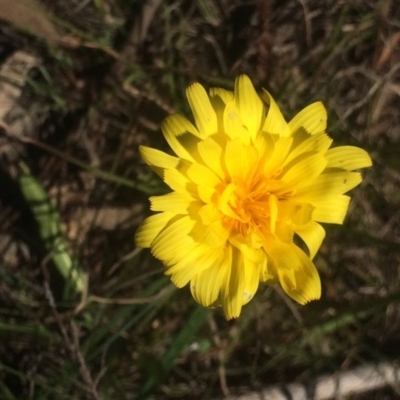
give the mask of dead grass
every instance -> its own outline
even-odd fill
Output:
[[[154,399],[175,398],[209,399],[256,390],[271,383],[306,382],[320,374],[344,370],[362,363],[398,359],[400,321],[399,164],[400,11],[395,1],[279,1],[199,0],[182,4],[176,0],[139,2],[131,0],[41,1],[42,6],[52,17],[48,21],[60,36],[58,44],[51,44],[6,23],[0,23],[0,67],[2,132],[0,138],[0,249],[2,264],[0,271],[0,397],[6,399],[136,399],[140,393]],[[313,100],[322,100],[329,110],[329,133],[337,144],[354,144],[369,150],[374,160],[374,168],[366,172],[364,184],[354,191],[350,214],[344,227],[328,227],[328,236],[316,259],[323,283],[323,300],[301,307],[286,299],[276,287],[261,287],[254,301],[246,306],[239,321],[226,322],[219,310],[198,311],[187,290],[174,291],[163,276],[163,267],[145,251],[134,251],[133,233],[148,211],[147,194],[166,190],[139,160],[137,146],[143,143],[167,149],[158,126],[166,115],[175,111],[188,114],[183,90],[195,79],[207,85],[231,86],[235,75],[247,72],[257,84],[273,91],[288,118]],[[32,214],[32,206],[23,198],[18,182],[22,160],[45,189],[63,222],[59,233],[70,245],[68,253],[86,273],[85,292],[65,294],[65,285]],[[356,398],[395,399],[400,393],[390,388]],[[4,68],[14,63],[19,73],[12,75]]]

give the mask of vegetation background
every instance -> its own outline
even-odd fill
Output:
[[[308,382],[323,373],[331,374],[360,365],[385,361],[397,364],[400,353],[400,157],[400,4],[395,0],[198,0],[187,2],[176,0],[0,0],[0,399],[211,399],[247,393],[275,383]],[[239,73],[247,73],[258,88],[265,87],[274,94],[288,119],[312,101],[322,100],[329,111],[329,133],[335,145],[352,144],[368,150],[373,158],[374,167],[365,171],[363,185],[353,191],[350,211],[344,226],[328,226],[326,240],[315,260],[323,283],[323,299],[303,307],[293,303],[276,287],[263,285],[238,320],[226,322],[220,310],[206,310],[197,306],[186,289],[176,291],[163,274],[163,266],[148,253],[134,248],[133,235],[139,223],[149,212],[148,196],[167,190],[138,157],[138,144],[168,149],[158,126],[165,116],[175,111],[190,117],[184,90],[193,81],[230,88]],[[400,399],[399,387],[387,387],[367,394],[351,395],[351,399]]]

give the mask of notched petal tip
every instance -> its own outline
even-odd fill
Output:
[[[185,118],[177,114],[167,116],[161,124],[161,129],[167,142],[178,157],[192,161],[196,160],[195,159],[196,150],[198,141],[201,139],[201,135],[195,127]]]
[[[322,102],[319,101],[311,104],[298,113],[289,123],[289,127],[292,133],[294,133],[301,128],[304,128],[308,133],[312,135],[326,131],[327,123],[327,112]]]
[[[235,82],[235,105],[239,112],[241,119],[246,127],[251,138],[255,140],[258,132],[259,132],[264,116],[264,106],[260,97],[257,93],[251,81],[247,75],[240,75]]]
[[[225,105],[231,101],[233,100],[234,96],[233,92],[231,91],[226,90],[222,88],[210,88],[210,96],[213,97],[219,97]]]
[[[272,96],[269,92],[263,89],[262,98],[269,106],[262,130],[267,133],[274,135],[278,135],[281,137],[287,137],[291,136],[291,132],[288,125],[279,108]]]
[[[371,167],[373,165],[372,160],[369,154],[364,150],[360,148],[353,146],[340,146],[327,150],[326,156],[328,163],[327,168],[337,168],[344,169],[348,171],[351,171],[363,168]]]
[[[315,266],[307,255],[295,245],[282,247],[276,254],[277,271],[281,285],[286,294],[300,304],[303,305],[313,300],[319,299],[321,295],[321,281],[317,270]]]
[[[217,118],[214,108],[213,108],[208,95],[203,86],[198,83],[195,83],[187,88],[186,92],[189,104],[191,109],[198,129],[200,133],[204,138],[216,133],[218,129],[218,125]]]
[[[147,164],[154,169],[158,168],[162,170],[167,169],[173,169],[177,166],[179,162],[179,158],[172,156],[161,151],[156,149],[141,145],[139,148],[140,155]]]

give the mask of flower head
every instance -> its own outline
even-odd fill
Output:
[[[141,146],[140,151],[143,158],[163,179],[173,192],[151,198],[151,210],[158,212],[145,220],[136,232],[136,244],[140,247],[150,247],[153,254],[165,264],[166,272],[177,287],[183,287],[189,283],[193,298],[203,306],[221,305],[227,319],[238,317],[243,306],[253,298],[260,282],[279,282],[286,293],[301,305],[320,297],[321,287],[318,273],[312,261],[326,233],[319,223],[342,223],[347,211],[350,198],[343,194],[361,183],[361,175],[353,170],[371,166],[371,159],[363,149],[349,146],[330,148],[332,141],[326,134],[327,113],[321,102],[312,103],[287,123],[270,94],[265,89],[259,97],[247,75],[237,77],[234,92],[212,87],[209,94],[197,82],[187,89],[187,97],[194,117],[195,125],[180,115],[166,117],[162,125],[163,134],[176,155],[172,156],[152,148]],[[297,236],[305,245],[305,250],[298,246],[294,240]]]

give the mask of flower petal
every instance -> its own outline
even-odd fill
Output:
[[[289,123],[289,128],[293,134],[299,130],[300,128],[304,128],[309,134],[313,135],[319,133],[324,132],[327,126],[327,113],[325,108],[321,102],[315,102],[305,108],[296,115]]]
[[[257,166],[256,162],[258,155],[256,149],[252,146],[246,146],[238,139],[232,140],[227,143],[225,151],[225,164],[228,174],[231,179],[238,179],[242,182],[245,182],[251,180],[255,172]]]
[[[222,301],[222,305],[226,319],[228,320],[233,318],[237,318],[240,314],[243,303],[243,297],[245,285],[245,269],[242,254],[236,249],[231,247],[232,251],[231,256],[226,260],[226,264],[230,265],[230,271],[222,285],[221,289]]]
[[[244,305],[251,301],[258,289],[259,283],[260,270],[263,264],[258,263],[254,263],[247,259],[243,257],[244,269],[244,287],[243,294],[242,305]]]
[[[263,171],[267,176],[281,171],[282,166],[284,162],[290,151],[293,139],[292,137],[280,137],[274,144],[273,151],[263,166]]]
[[[221,182],[220,178],[209,168],[201,164],[197,163],[194,163],[187,168],[186,173],[188,177],[191,181],[197,185],[202,186],[206,186],[214,188]]]
[[[190,205],[195,199],[188,194],[175,192],[172,192],[167,194],[159,196],[154,196],[150,197],[151,207],[151,211],[167,211],[171,212],[175,214],[186,214]]]
[[[304,186],[304,182],[311,181],[321,174],[324,170],[326,166],[327,162],[324,156],[320,153],[312,154],[304,158],[297,162],[293,162],[293,166],[292,166],[286,171],[283,174],[280,178],[283,183],[285,188],[289,188],[294,189],[298,186]]]
[[[224,257],[219,257],[211,267],[195,275],[191,280],[190,288],[192,295],[197,302],[203,306],[208,307],[213,305],[218,299],[223,283],[227,278],[228,272],[228,265],[224,261]],[[221,251],[222,256],[224,256],[223,252]]]
[[[160,126],[165,138],[173,151],[181,158],[191,161],[196,161],[193,155],[197,150],[197,144],[201,136],[195,127],[185,118],[177,114],[166,117]]]
[[[225,245],[229,237],[230,229],[223,224],[222,219],[220,219],[212,222],[206,227],[205,234],[203,239],[206,244],[212,248],[221,247]]]
[[[159,234],[167,225],[172,219],[175,215],[169,212],[165,212],[163,213],[159,213],[146,218],[138,228],[135,234],[135,242],[137,247],[142,248],[147,248],[151,246],[154,240]]]
[[[312,219],[312,215],[315,208],[313,205],[306,203],[300,203],[289,199],[289,200],[278,202],[278,221],[280,222],[281,228],[279,236],[280,240],[286,242],[292,240],[293,232],[293,227],[305,225],[309,223]],[[285,227],[290,230],[282,231]],[[283,240],[283,237],[287,238],[287,240]]]
[[[189,86],[186,92],[189,104],[191,109],[198,129],[203,139],[213,134],[217,133],[218,129],[217,117],[215,112],[212,106],[209,98],[204,88],[200,84],[196,83],[190,86]]]
[[[246,145],[250,144],[250,139],[251,139],[250,135],[248,131],[245,127],[243,121],[242,122],[238,109],[233,101],[227,104],[224,110],[223,117],[223,121],[224,131],[232,140],[237,138],[241,140]]]
[[[332,196],[322,201],[318,202],[314,202],[315,209],[313,213],[313,219],[320,222],[342,224],[346,215],[350,201],[350,197],[345,195],[340,195],[336,196]]]
[[[156,149],[141,145],[139,147],[139,151],[141,155],[144,160],[159,176],[163,177],[163,173],[164,169],[171,169],[176,167],[179,163],[179,158],[174,157]]]
[[[278,248],[274,248],[273,257],[280,283],[284,291],[294,300],[303,305],[313,300],[319,299],[321,295],[321,285],[319,275],[314,265],[308,256],[307,256],[295,245],[283,245]]]
[[[360,173],[343,171],[344,172],[329,172],[321,174],[315,179],[310,182],[306,180],[302,183],[298,183],[296,191],[293,197],[294,200],[300,200],[314,204],[315,201],[320,201],[333,196],[342,194],[350,190],[359,184],[362,180]]]
[[[252,243],[247,234],[246,238],[242,235],[235,235],[237,236],[229,238],[231,243],[236,249],[240,251],[242,260],[244,265],[244,274],[243,278],[244,282],[244,287],[242,303],[243,305],[248,303],[252,299],[258,288],[261,274],[264,278],[266,275],[266,268],[267,260],[265,252],[261,248],[257,249],[248,245]]]
[[[312,152],[314,153],[318,152],[322,154],[326,153],[332,143],[332,139],[324,133],[317,134],[310,136],[304,140],[301,136],[301,131],[294,135],[294,139],[293,148],[288,156],[285,161],[283,167],[298,157],[306,153]],[[296,145],[297,140],[300,142]]]
[[[176,263],[180,260],[185,259],[187,251],[194,242],[193,238],[189,235],[193,228],[196,221],[186,216],[176,215],[155,239],[152,244],[152,252],[155,257],[163,261],[168,266]]]
[[[247,75],[240,75],[235,82],[235,104],[241,118],[248,131],[251,138],[254,141],[258,132],[259,132],[264,115],[264,105],[260,98],[256,92],[252,83]]]
[[[225,180],[226,176],[225,171],[222,166],[223,158],[223,151],[220,145],[216,141],[211,138],[207,138],[206,140],[199,142],[198,147],[198,152],[205,165],[218,176],[221,180]]]
[[[325,236],[325,230],[321,225],[314,221],[311,221],[307,224],[295,227],[295,232],[304,242],[306,244],[310,254],[310,258],[313,259],[320,247]]]
[[[219,210],[214,204],[207,204],[202,206],[200,210],[198,212],[199,217],[200,217],[203,224],[207,225],[215,221],[223,218],[223,215]]]
[[[288,125],[281,112],[278,106],[275,102],[273,98],[267,90],[263,90],[263,94],[262,98],[266,101],[269,106],[269,110],[268,110],[266,118],[262,128],[263,131],[269,134],[276,134],[282,137],[287,137],[291,136],[291,132]]]
[[[163,177],[164,181],[171,189],[181,193],[187,193],[188,191],[188,187],[190,183],[189,179],[185,177],[182,173],[175,169],[169,169],[164,171],[164,175]]]
[[[279,207],[278,199],[275,195],[271,194],[269,197],[268,205],[270,216],[270,229],[271,233],[275,233],[276,224],[278,215],[278,205]]]
[[[372,162],[370,157],[366,151],[360,148],[351,146],[341,146],[339,147],[333,148],[327,151],[326,156],[328,163],[328,168],[339,168],[344,169],[350,171],[371,166]]]
[[[272,136],[264,133],[265,132],[259,132],[256,139],[254,143],[254,147],[257,151],[258,156],[257,161],[259,171],[263,170],[265,165],[270,158],[274,150],[274,141]]]
[[[225,132],[224,119],[224,113],[227,103],[233,103],[234,97],[233,92],[229,91],[219,88],[211,88],[209,94],[210,92],[210,101],[213,108],[217,116],[218,128],[218,132],[221,133]]]
[[[261,264],[265,262],[265,252],[261,248],[261,242],[256,249],[252,240],[251,235],[245,234],[247,235],[237,234],[231,236],[228,241],[238,250],[239,250],[244,259],[255,264]]]
[[[198,275],[207,270],[221,267],[223,260],[224,253],[223,249],[211,249],[207,246],[203,244],[198,244],[188,245],[185,249],[184,257],[181,256],[179,261],[165,272],[166,275],[171,275],[172,282],[178,287],[183,287]]]
[[[215,97],[219,97],[222,101],[225,105],[234,99],[234,93],[231,91],[226,90],[221,88],[210,88],[210,95],[212,98]]]

